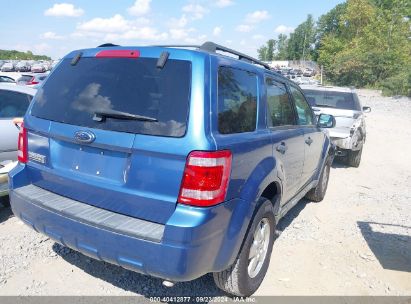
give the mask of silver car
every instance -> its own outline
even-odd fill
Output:
[[[47,78],[48,74],[49,73],[40,73],[36,74],[35,73],[31,74],[22,74],[21,77],[16,80],[16,83],[19,85],[25,85],[34,87],[38,85],[41,85],[43,81]]]
[[[11,84],[0,83],[0,158],[0,162],[7,160],[17,160],[17,145],[18,131],[12,122],[13,118],[18,117],[23,117],[27,109],[32,98],[36,92],[36,89],[24,86],[18,86]]]
[[[372,108],[362,106],[355,90],[349,88],[325,86],[307,86],[301,85],[307,99],[317,117],[323,113],[333,115],[336,120],[336,127],[328,130],[330,138],[336,146],[336,152],[338,156],[344,157],[349,166],[356,167],[360,165],[363,146],[366,140],[366,126],[364,113],[370,112]]]
[[[10,62],[7,62],[3,64],[1,68],[1,72],[12,72],[15,70],[15,66],[14,63]]]
[[[32,98],[36,92],[36,89],[24,86],[17,86],[14,84],[10,84],[0,83],[0,164],[0,204],[1,202],[1,197],[7,194],[8,190],[7,183],[7,174],[14,166],[14,162],[17,158],[17,149],[18,131],[12,120],[17,117],[23,117]]]
[[[44,65],[42,64],[37,63],[37,64],[32,65],[31,68],[31,72],[36,73],[42,73],[46,72],[46,69]]]

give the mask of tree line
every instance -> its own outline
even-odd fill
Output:
[[[43,55],[34,55],[31,51],[23,52],[18,51],[14,50],[0,50],[0,60],[51,60],[51,58],[47,56]]]
[[[313,60],[324,67],[324,74],[326,81],[335,85],[380,88],[386,95],[404,95],[411,96],[411,0],[347,0],[346,2],[339,4],[327,13],[321,16],[316,21],[311,14],[289,36],[281,34],[275,39],[271,39],[258,49],[258,56],[260,60],[268,61],[277,60]]]

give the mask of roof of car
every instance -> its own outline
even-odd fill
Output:
[[[181,51],[183,50],[191,52],[203,53],[213,56],[223,57],[229,60],[243,64],[248,64],[254,67],[277,76],[287,81],[290,80],[274,70],[266,63],[257,59],[221,45],[209,41],[199,45],[164,45],[142,46],[120,46],[109,43],[101,45],[96,48],[92,48],[79,50],[75,50],[65,56],[64,58],[75,58],[75,56],[85,57],[94,56],[96,52],[103,49],[112,48],[113,50],[130,49],[140,48],[140,50],[147,49],[145,50],[156,49],[172,49]],[[238,57],[227,56],[226,54],[230,54]]]
[[[36,94],[37,90],[33,88],[25,86],[22,86],[14,84],[0,83],[0,90],[5,90],[12,91],[16,92],[23,93],[33,96]]]
[[[329,86],[317,85],[300,85],[301,89],[304,90],[308,90],[325,91],[340,92],[353,93],[354,91],[354,89],[353,88],[345,87]]]

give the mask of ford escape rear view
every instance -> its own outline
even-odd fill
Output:
[[[304,196],[314,201],[321,201],[325,194],[334,151],[328,137],[321,129],[335,126],[335,119],[330,115],[323,114],[317,121],[298,86],[272,71],[264,63],[230,49],[209,42],[195,49],[176,47],[130,47],[106,46],[69,53],[50,75],[36,95],[27,112],[19,136],[19,164],[10,174],[10,195],[13,212],[27,224],[58,242],[91,257],[172,282],[193,280],[211,271],[219,288],[236,295],[251,295],[260,285],[268,268],[274,237],[275,226],[279,219]],[[233,53],[238,59],[222,55],[218,51]]]

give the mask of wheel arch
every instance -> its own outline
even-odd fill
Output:
[[[255,168],[246,181],[241,191],[241,198],[250,202],[249,219],[251,221],[257,209],[258,210],[260,198],[264,197],[268,199],[272,202],[276,212],[278,211],[282,190],[282,185],[281,181],[278,177],[277,170],[277,160],[273,157],[269,157],[262,160]]]
[[[237,220],[232,221],[230,229],[240,230],[241,231],[238,236],[238,247],[234,248],[227,264],[223,265],[219,265],[215,268],[222,270],[233,263],[241,250],[247,237],[250,228],[254,219],[255,215],[264,201],[261,197],[268,196],[266,197],[273,205],[274,215],[276,220],[276,214],[279,210],[282,187],[281,182],[277,175],[276,161],[273,157],[269,157],[262,160],[255,168],[246,181],[240,192],[241,196],[240,199],[245,202],[236,211],[242,219],[240,224]]]

